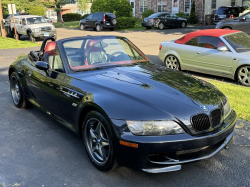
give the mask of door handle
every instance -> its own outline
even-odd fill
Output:
[[[200,52],[196,52],[196,54],[200,54]]]

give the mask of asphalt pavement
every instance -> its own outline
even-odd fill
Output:
[[[250,187],[250,123],[244,121],[238,120],[234,136],[234,140],[230,143],[228,149],[224,149],[212,158],[198,162],[184,165],[180,171],[157,174],[150,174],[140,171],[124,167],[119,167],[116,171],[105,173],[99,171],[93,167],[84,149],[82,141],[78,136],[60,124],[55,121],[35,107],[28,109],[18,109],[13,105],[9,89],[9,84],[7,74],[8,66],[18,55],[39,48],[28,48],[24,49],[0,50],[0,187],[24,186],[31,187],[59,187],[68,186],[72,187],[93,186],[106,186],[110,187],[115,186],[180,186],[182,187],[187,186],[197,187],[204,186],[211,186]],[[150,39],[151,43],[148,41],[150,37],[142,36],[142,31],[128,32],[127,37],[144,51],[143,52],[148,55],[151,60],[157,60],[158,41],[160,36],[162,40],[170,38],[174,39],[174,33],[183,32],[184,30],[171,29],[166,31],[144,31],[155,38]],[[72,36],[72,30],[60,29],[58,32],[61,39],[66,35]],[[126,32],[115,33],[121,35],[126,35]],[[172,37],[167,35],[172,31]],[[85,32],[76,30],[75,35],[79,32]],[[102,34],[111,33],[109,32],[103,32]],[[154,63],[162,63],[158,61]]]

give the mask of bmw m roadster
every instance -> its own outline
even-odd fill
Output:
[[[95,167],[102,171],[108,171],[114,169],[118,165],[139,169],[146,172],[155,173],[180,170],[182,164],[212,157],[227,145],[232,138],[237,115],[228,102],[227,97],[214,86],[206,82],[193,77],[189,75],[154,64],[127,38],[115,36],[87,36],[83,37],[67,38],[56,41],[52,38],[46,38],[43,42],[40,51],[32,51],[26,55],[20,55],[9,67],[10,90],[14,105],[19,108],[24,108],[32,104],[39,108],[50,116],[82,137],[88,156]]]

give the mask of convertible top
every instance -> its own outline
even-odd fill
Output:
[[[205,30],[201,30],[189,33],[179,39],[175,40],[175,43],[184,44],[193,38],[199,36],[205,36],[218,37],[229,34],[237,32],[241,32],[237,30],[220,29],[207,29]]]

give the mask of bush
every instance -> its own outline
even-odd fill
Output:
[[[90,14],[83,14],[85,15],[81,16],[81,19],[87,18],[86,17]]]
[[[142,13],[142,16],[143,18],[148,17],[154,13],[155,12],[151,9],[148,9]]]
[[[65,13],[67,14],[63,14],[62,17],[64,22],[74,21],[78,21],[82,19],[81,18],[82,16],[80,14],[76,13]]]
[[[92,13],[97,12],[106,12],[113,13],[117,16],[115,17],[132,17],[132,8],[129,2],[130,1],[124,0],[94,0],[91,7],[91,11]]]
[[[186,19],[188,19],[188,14],[186,13],[180,12],[175,14],[178,15],[176,16]]]
[[[34,15],[45,16],[46,9],[44,7],[34,6],[27,6],[29,7],[25,7],[25,12],[29,13],[30,15]]]
[[[196,16],[195,7],[195,2],[193,2],[191,8],[190,16],[189,19],[189,23],[194,24],[196,24],[198,21]]]
[[[132,17],[121,17],[117,18],[118,29],[132,28],[134,27],[136,22],[136,18]]]

